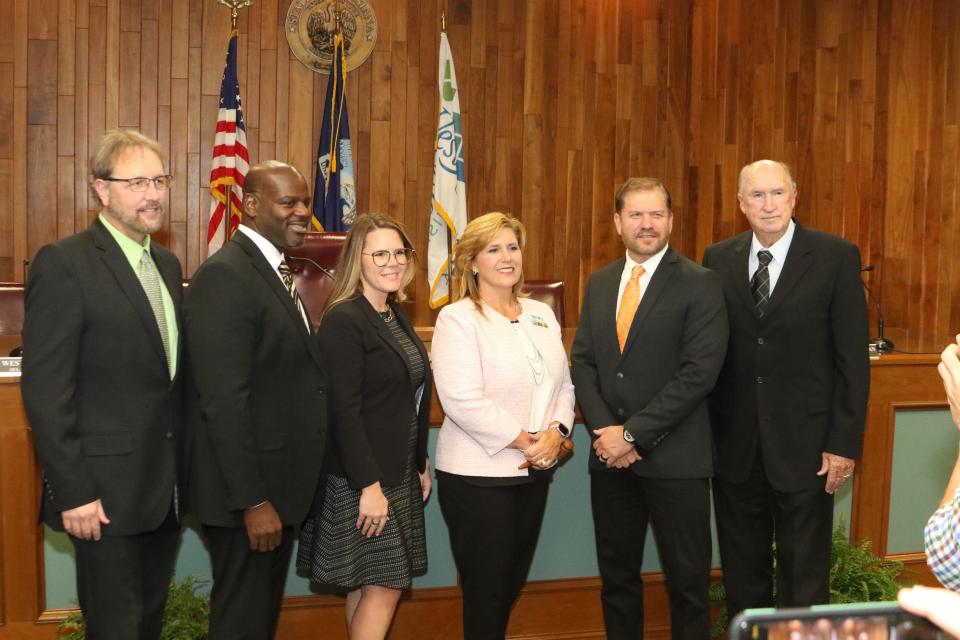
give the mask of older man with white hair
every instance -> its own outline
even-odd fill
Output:
[[[744,609],[773,605],[772,543],[776,534],[778,606],[806,606],[829,601],[833,494],[850,478],[861,447],[869,384],[867,308],[860,279],[860,255],[857,246],[838,237],[804,227],[793,218],[798,189],[786,164],[763,159],[742,168],[737,200],[752,229],[707,248],[703,265],[721,274],[730,329],[726,360],[711,400],[711,418],[718,459],[713,488],[728,610],[731,616]]]

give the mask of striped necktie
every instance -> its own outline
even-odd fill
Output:
[[[752,279],[750,285],[754,303],[760,318],[764,316],[767,305],[768,306],[770,294],[770,276],[768,267],[773,257],[770,251],[766,250],[760,250],[757,255],[759,262],[759,266]]]
[[[283,282],[297,309],[300,313],[302,317],[305,317],[304,308],[295,283],[292,272],[287,262],[284,260],[278,265],[278,270],[282,278]]]

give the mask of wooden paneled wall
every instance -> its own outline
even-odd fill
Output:
[[[360,209],[386,211],[403,220],[425,255],[437,108],[436,71],[441,11],[445,11],[461,91],[470,216],[499,209],[521,216],[531,232],[525,273],[567,281],[567,322],[575,325],[582,285],[590,271],[621,253],[610,219],[614,189],[629,175],[660,176],[674,192],[674,246],[697,259],[708,244],[746,227],[736,205],[736,175],[743,163],[769,156],[792,163],[800,188],[799,219],[856,241],[875,270],[866,277],[884,302],[888,325],[903,348],[933,348],[960,328],[960,265],[956,256],[960,133],[960,3],[918,0],[373,0],[381,33],[372,57],[347,78]],[[83,228],[95,212],[86,190],[86,158],[99,135],[111,126],[136,127],[162,141],[175,176],[168,228],[158,238],[175,249],[190,274],[204,257],[210,159],[219,86],[229,29],[229,10],[212,0],[3,0],[0,4],[0,219],[0,280],[22,280],[26,260],[44,243]],[[309,71],[290,55],[281,25],[290,0],[257,0],[240,14],[240,81],[253,160],[284,158],[312,175],[326,77]],[[431,325],[424,268],[415,296],[415,323]]]
[[[860,245],[864,264],[876,267],[864,278],[883,304],[888,329],[902,350],[939,350],[960,328],[960,275],[958,206],[960,90],[960,4],[953,2],[897,0],[735,1],[694,1],[691,25],[691,86],[687,165],[688,211],[696,223],[696,255],[711,242],[747,227],[736,206],[736,180],[740,166],[762,156],[785,160],[793,166],[800,193],[798,216],[803,223],[841,235]]]

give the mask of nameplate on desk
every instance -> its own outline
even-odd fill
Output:
[[[0,360],[0,378],[20,377],[21,373],[21,369],[22,357],[2,357]]]

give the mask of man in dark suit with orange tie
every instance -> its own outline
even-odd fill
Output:
[[[90,189],[103,208],[87,230],[42,247],[32,263],[26,287],[22,392],[35,446],[43,472],[42,519],[53,529],[67,532],[76,554],[78,599],[85,618],[87,639],[142,640],[158,638],[179,536],[178,481],[182,479],[180,317],[182,278],[180,263],[174,255],[149,238],[164,227],[170,180],[158,143],[134,131],[108,131],[90,159]]]
[[[731,616],[744,609],[773,606],[772,543],[776,535],[778,606],[806,606],[829,602],[833,494],[850,476],[861,447],[869,384],[867,309],[860,278],[860,255],[856,246],[838,237],[800,226],[793,218],[798,191],[787,165],[763,159],[741,169],[737,200],[752,229],[707,248],[703,263],[722,278],[730,329],[730,340],[726,360],[710,403],[719,463],[713,487],[728,611]]]
[[[648,522],[652,526],[670,597],[672,638],[703,639],[709,637],[710,617],[708,594],[711,553],[709,478],[713,475],[711,438],[706,400],[722,364],[727,341],[727,328],[722,291],[717,275],[678,255],[668,244],[673,218],[669,193],[660,181],[650,178],[631,178],[617,191],[614,223],[626,249],[626,255],[593,274],[587,286],[572,354],[572,375],[584,419],[594,441],[595,456],[590,459],[591,495],[599,567],[602,580],[601,596],[607,639],[632,640],[643,637],[643,610],[642,557]]]
[[[210,640],[267,640],[275,634],[294,537],[293,529],[319,508],[321,470],[327,429],[326,378],[318,347],[282,251],[303,244],[310,223],[309,192],[302,174],[290,165],[270,160],[252,168],[246,177],[243,198],[244,218],[234,238],[201,265],[187,292],[184,311],[196,435],[191,478],[192,498],[210,548],[214,579],[211,597]]]

